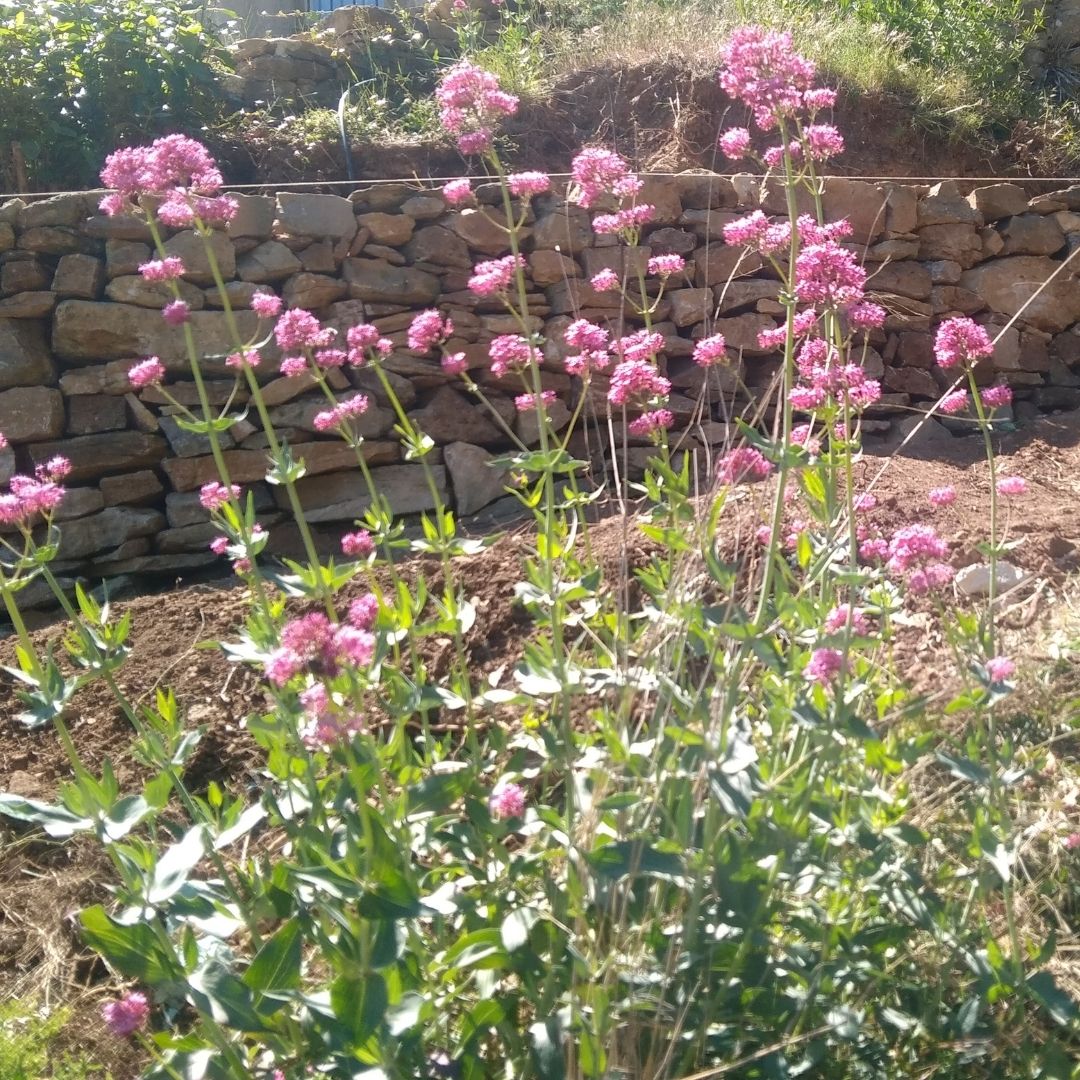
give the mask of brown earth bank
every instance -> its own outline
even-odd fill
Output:
[[[132,1048],[109,1037],[98,1016],[101,1003],[116,989],[103,966],[79,943],[74,916],[81,907],[107,898],[110,869],[95,840],[58,845],[0,820],[0,998],[39,994],[69,1003],[71,1044],[113,1072],[114,1080],[127,1080],[139,1067]],[[132,616],[131,653],[117,680],[134,702],[151,705],[156,688],[172,687],[189,725],[205,725],[206,733],[185,779],[198,792],[212,779],[237,791],[259,784],[260,752],[244,730],[244,718],[264,704],[255,670],[227,662],[219,650],[199,648],[199,643],[233,638],[248,606],[243,589],[230,580],[186,586],[116,604]],[[1006,646],[1024,669],[1048,664],[1045,629],[1055,625],[1080,559],[1080,413],[1062,413],[996,438],[1001,473],[1024,475],[1030,490],[1007,510],[1009,534],[1021,542],[1008,559],[1032,575],[1002,616]],[[980,440],[972,437],[932,446],[932,456],[910,457],[868,453],[857,465],[860,489],[873,491],[878,501],[868,520],[885,529],[929,518],[951,541],[957,568],[982,561],[976,547],[986,536],[989,475]],[[510,529],[481,554],[459,559],[457,567],[465,592],[476,599],[478,619],[466,642],[477,677],[512,668],[530,631],[529,619],[513,603],[513,588],[532,542],[531,530],[522,525]],[[30,731],[18,724],[13,679],[0,672],[0,790],[49,801],[69,775],[68,761],[49,727]],[[74,700],[69,723],[75,745],[91,770],[109,760],[123,787],[136,788],[145,771],[132,754],[132,731],[101,682],[86,686]],[[928,609],[915,612],[897,642],[897,663],[932,703],[949,693],[954,660]],[[612,514],[591,527],[591,541],[609,588],[653,552],[633,519]],[[765,491],[743,489],[722,521],[720,544],[744,543],[763,512]],[[58,619],[33,631],[36,646],[60,649],[64,626]],[[957,487],[957,502],[930,515],[927,491],[947,484]],[[403,576],[438,578],[438,568],[430,560],[405,563]],[[0,642],[0,665],[15,662],[11,639]],[[435,641],[428,658],[437,672],[440,648],[450,644]],[[1080,756],[1072,741],[1060,747],[1061,756]]]
[[[524,101],[517,115],[505,124],[505,154],[510,167],[565,173],[582,145],[601,144],[618,150],[639,170],[678,172],[690,168],[731,169],[716,148],[717,133],[725,127],[745,124],[749,117],[722,92],[714,75],[697,73],[687,64],[667,62],[586,67],[559,77],[543,97]],[[1022,122],[1011,130],[988,133],[982,145],[950,137],[946,124],[918,117],[915,101],[895,92],[864,93],[841,89],[834,120],[845,136],[846,150],[834,167],[842,175],[883,177],[984,178],[1068,176],[1078,170],[1080,163],[1056,149],[1048,134]],[[227,136],[211,136],[214,150],[225,164],[226,178],[232,184],[337,181],[349,178],[340,141],[320,141],[302,150],[284,138],[277,125],[253,115]],[[355,180],[448,177],[467,174],[477,163],[463,157],[448,140],[418,138],[412,142],[355,142],[351,148]]]

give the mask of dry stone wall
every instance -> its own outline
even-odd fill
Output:
[[[198,487],[216,476],[207,441],[179,427],[175,407],[157,386],[134,393],[125,374],[132,361],[153,353],[165,361],[171,398],[192,406],[197,399],[185,357],[182,330],[165,325],[160,312],[167,294],[137,274],[152,252],[148,227],[137,218],[100,216],[98,192],[0,206],[0,427],[12,445],[0,454],[0,482],[62,453],[73,462],[58,565],[63,575],[175,574],[213,563],[207,547],[214,531],[198,501]],[[534,420],[515,414],[511,397],[522,388],[498,382],[487,369],[487,345],[495,335],[519,330],[496,300],[476,297],[466,287],[472,263],[506,253],[495,189],[480,187],[475,209],[451,210],[437,191],[396,182],[369,186],[344,197],[328,194],[239,195],[240,213],[213,243],[241,335],[257,333],[257,319],[248,306],[256,289],[277,291],[288,305],[309,308],[341,331],[359,321],[373,321],[397,346],[386,364],[397,393],[414,420],[436,442],[436,479],[460,515],[474,514],[502,494],[502,480],[485,463],[507,443],[499,424],[443,372],[436,357],[410,353],[405,334],[414,312],[435,305],[453,318],[457,335],[448,347],[466,353],[472,374],[501,416],[529,441]],[[576,387],[562,369],[561,332],[578,314],[631,329],[638,318],[615,294],[594,292],[588,280],[604,267],[632,273],[653,254],[677,253],[687,258],[688,277],[671,283],[653,318],[666,343],[661,361],[674,387],[671,404],[690,447],[725,438],[724,419],[771,383],[780,360],[758,348],[757,332],[780,321],[775,280],[757,258],[722,243],[721,225],[755,206],[779,214],[782,195],[755,177],[687,173],[647,179],[644,196],[658,211],[639,248],[625,249],[591,233],[588,215],[554,194],[535,200],[524,235],[532,326],[546,336],[543,382],[560,395],[554,418],[566,425]],[[946,384],[932,362],[932,330],[938,320],[959,312],[1001,329],[1080,244],[1080,186],[1033,198],[1017,184],[995,184],[964,194],[953,181],[926,188],[831,178],[823,194],[828,217],[848,216],[876,298],[890,312],[886,325],[869,338],[865,362],[885,393],[864,421],[868,437],[885,437],[893,421],[937,398]],[[1080,287],[1068,265],[1004,334],[980,378],[1011,384],[1019,420],[1039,410],[1080,407]],[[367,504],[367,494],[348,447],[317,432],[313,418],[326,402],[307,380],[279,378],[271,347],[259,372],[273,421],[308,465],[299,495],[327,548]],[[206,355],[211,401],[245,405],[221,357],[234,342],[203,248],[191,232],[169,233],[166,250],[182,256],[189,271],[182,285],[196,341]],[[375,404],[363,418],[366,454],[379,486],[399,515],[427,510],[431,499],[419,465],[402,460],[388,404],[370,370],[333,373],[337,391],[368,393]],[[295,551],[296,537],[280,493],[264,483],[266,438],[251,411],[223,436],[232,479],[251,486],[275,551]],[[723,332],[736,359],[729,369],[699,369],[690,356],[696,337]]]

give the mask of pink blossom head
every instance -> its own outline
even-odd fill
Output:
[[[768,478],[776,467],[756,449],[751,447],[737,447],[727,452],[719,461],[717,467],[717,478],[722,484],[731,485]]]
[[[938,410],[947,415],[955,415],[968,409],[969,401],[967,390],[955,390],[944,395],[938,403]]]
[[[139,266],[139,273],[147,282],[166,282],[181,278],[185,271],[185,267],[181,258],[173,256],[162,259],[152,260]]]
[[[655,256],[649,259],[647,266],[649,274],[665,278],[683,273],[686,268],[685,260],[679,254],[664,254]]]
[[[282,301],[280,297],[264,291],[258,291],[252,296],[251,307],[259,318],[267,319],[276,318],[282,310]]]
[[[530,412],[550,409],[557,402],[557,393],[553,390],[545,390],[538,394],[534,393],[529,393],[518,395],[514,398],[515,409],[519,412]]]
[[[735,31],[721,49],[720,84],[727,94],[749,106],[759,127],[767,131],[775,127],[779,118],[793,115],[804,107],[804,95],[809,90],[816,71],[812,63],[794,52],[790,33],[767,30],[759,26],[746,26]]]
[[[832,683],[844,668],[844,656],[840,650],[832,648],[820,648],[813,651],[804,670],[804,676],[807,680],[815,682],[821,685],[828,685]]]
[[[372,593],[367,593],[353,600],[350,604],[348,612],[348,619],[351,625],[361,630],[370,631],[374,628],[379,612],[379,603],[377,597]]]
[[[507,177],[507,184],[511,193],[516,197],[529,198],[545,193],[550,190],[551,183],[549,174],[536,171],[512,174]]]
[[[1002,683],[1012,678],[1016,670],[1016,663],[1011,659],[1004,656],[997,656],[988,660],[985,665],[987,676],[992,683]]]
[[[840,132],[833,125],[813,124],[806,126],[803,130],[803,136],[808,156],[817,161],[822,161],[842,153],[844,149],[844,141]]]
[[[693,357],[696,364],[703,367],[707,367],[727,363],[729,359],[726,350],[726,341],[723,334],[716,334],[700,339],[694,346]]]
[[[517,273],[524,270],[526,261],[520,256],[509,255],[499,259],[480,262],[474,266],[473,273],[468,282],[468,288],[478,296],[500,295],[507,292]]]
[[[463,59],[445,72],[436,91],[440,120],[445,130],[456,138],[459,149],[464,153],[481,153],[490,148],[494,126],[502,119],[515,113],[518,106],[518,98],[502,90],[495,75]]]
[[[324,330],[319,321],[311,312],[298,308],[283,312],[278,319],[274,329],[275,338],[279,347],[284,350],[324,347],[330,345],[336,335],[333,330]]]
[[[412,320],[407,337],[409,348],[416,352],[426,352],[453,334],[453,325],[450,319],[444,319],[438,310],[430,309],[419,314]]]
[[[518,784],[504,780],[499,782],[493,790],[489,799],[489,809],[492,817],[498,820],[503,820],[521,817],[524,813],[526,802],[525,792]]]
[[[796,293],[800,302],[844,309],[863,302],[866,272],[859,264],[854,253],[830,240],[824,243],[810,245],[800,252],[796,261]]]
[[[9,444],[7,437],[2,433],[0,433],[0,451],[8,448]]]
[[[240,486],[234,484],[227,486],[215,480],[202,486],[200,490],[200,504],[207,510],[211,512],[218,510],[229,501],[239,499],[241,492]]]
[[[447,203],[453,207],[462,206],[471,200],[472,196],[471,181],[466,178],[459,178],[448,182],[442,189],[442,193]]]
[[[443,371],[447,374],[453,376],[460,375],[467,372],[469,365],[468,358],[465,352],[462,351],[453,353],[445,353],[441,359],[441,366]]]
[[[571,163],[571,176],[572,182],[568,197],[570,201],[588,210],[599,199],[605,195],[611,195],[621,200],[633,200],[642,189],[642,183],[630,170],[625,160],[615,152],[603,148],[589,147],[580,150]]]
[[[130,992],[119,1000],[107,1003],[102,1009],[103,1020],[111,1033],[119,1037],[127,1037],[144,1027],[149,1016],[150,1006],[146,995],[140,992]]]
[[[189,321],[190,315],[190,307],[184,300],[176,299],[166,305],[162,310],[162,316],[165,322],[171,326],[180,326]]]
[[[981,399],[984,406],[990,409],[994,409],[1007,406],[1012,403],[1013,395],[1011,388],[1005,384],[998,384],[981,391]]]
[[[608,400],[614,405],[641,408],[659,399],[664,399],[670,394],[671,386],[670,381],[659,373],[654,365],[647,359],[636,357],[628,357],[620,361],[612,371],[608,393]]]
[[[227,356],[225,362],[227,366],[236,369],[242,370],[246,368],[255,368],[259,366],[261,362],[261,355],[258,350],[249,349],[242,352],[231,353]]]
[[[942,507],[951,505],[956,501],[957,495],[955,488],[951,486],[944,486],[931,489],[928,494],[928,500],[933,507]]]
[[[1063,846],[1070,851],[1074,851],[1080,848],[1080,832],[1072,832],[1063,840]]]
[[[222,556],[227,553],[229,546],[229,538],[220,534],[210,542],[209,547],[212,553],[218,556]]]
[[[628,428],[629,432],[636,436],[654,438],[673,426],[675,419],[674,415],[670,410],[661,408],[644,412],[629,423]]]
[[[996,483],[996,489],[998,494],[1006,496],[1019,496],[1025,494],[1027,490],[1027,482],[1023,477],[1014,475],[999,478]]]
[[[727,130],[721,134],[718,140],[719,149],[727,157],[734,160],[746,157],[750,149],[751,141],[750,133],[746,128],[736,127]]]
[[[351,558],[365,558],[373,554],[375,547],[373,538],[368,530],[359,530],[344,535],[341,540],[341,545],[343,553]]]
[[[130,367],[128,373],[129,381],[133,387],[140,389],[148,386],[160,384],[166,375],[166,370],[164,365],[158,357],[150,357]]]
[[[826,617],[823,625],[826,632],[831,634],[843,631],[850,627],[852,633],[862,636],[868,635],[869,630],[869,623],[864,613],[859,608],[853,608],[849,603],[843,603],[833,608]]]
[[[612,269],[608,268],[604,268],[590,279],[590,283],[593,289],[598,292],[617,291],[621,288],[621,283],[618,274]]]
[[[939,365],[946,369],[959,365],[967,366],[980,358],[992,355],[994,349],[985,328],[966,317],[956,317],[944,321],[938,328],[935,338],[935,356]]]

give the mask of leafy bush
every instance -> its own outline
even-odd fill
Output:
[[[16,0],[0,0],[0,158],[5,164],[7,189],[15,188],[9,156],[12,142],[18,144],[26,158],[30,182],[35,187],[74,187],[92,183],[110,149],[148,134],[199,130],[222,113],[216,72],[229,60],[211,26],[205,22],[206,8],[180,0],[95,0],[91,3],[45,0],[31,7]]]
[[[949,544],[928,519],[886,528],[871,517],[874,485],[856,485],[862,415],[882,391],[860,363],[869,335],[887,317],[867,294],[844,222],[771,221],[759,212],[724,225],[727,244],[756,249],[776,270],[784,324],[762,335],[783,353],[770,435],[741,424],[703,489],[669,441],[671,386],[661,371],[654,315],[686,271],[678,255],[624,279],[608,270],[594,288],[618,290],[637,329],[618,335],[587,320],[566,329],[566,371],[579,380],[571,424],[559,428],[533,333],[520,243],[531,200],[548,198],[549,177],[505,174],[494,128],[517,105],[495,78],[468,63],[448,72],[438,91],[441,121],[500,180],[507,255],[476,265],[468,286],[521,327],[490,342],[492,375],[517,379],[537,434],[499,462],[535,524],[514,590],[529,638],[513,673],[476,672],[467,637],[489,615],[472,602],[456,569],[491,542],[464,539],[428,471],[435,510],[408,541],[369,472],[353,421],[369,403],[360,395],[338,398],[327,371],[361,365],[371,371],[396,416],[405,457],[430,470],[433,443],[409,419],[386,369],[395,347],[371,323],[335,334],[266,293],[251,303],[272,319],[284,376],[309,375],[325,390],[328,407],[314,423],[338,432],[368,484],[372,508],[342,540],[343,561],[320,561],[295,488],[305,469],[274,430],[255,372],[271,323],[228,358],[269,440],[267,479],[285,493],[307,556],[271,563],[252,500],[231,483],[219,436],[236,418],[213,409],[188,335],[199,412],[177,404],[178,423],[211,440],[220,476],[200,493],[220,532],[213,549],[231,559],[250,601],[234,639],[219,644],[260,675],[268,706],[253,703],[246,726],[266,753],[261,789],[191,791],[183,777],[202,730],[186,728],[181,703],[160,689],[153,708],[135,704],[118,689],[129,617],[117,618],[80,588],[73,604],[52,575],[54,513],[67,463],[53,458],[37,476],[13,479],[3,514],[17,528],[0,576],[0,598],[16,628],[18,673],[29,725],[51,724],[70,756],[73,777],[54,806],[5,794],[0,810],[55,837],[96,834],[115,867],[115,902],[81,912],[82,935],[113,969],[142,987],[109,1005],[105,1019],[118,1035],[143,1039],[153,1080],[1070,1076],[1080,1010],[1049,968],[1057,937],[1035,918],[1020,919],[1014,788],[1041,759],[1003,732],[1002,711],[1014,687],[1015,662],[1002,654],[996,602],[998,560],[1010,546],[999,503],[1023,495],[1022,479],[995,476],[994,414],[1011,400],[1008,387],[975,384],[975,364],[994,349],[984,329],[967,319],[949,319],[937,334],[937,362],[953,383],[935,409],[960,414],[983,436],[989,474],[989,604],[949,605]],[[818,194],[817,164],[840,150],[840,133],[822,121],[833,94],[810,86],[789,39],[743,30],[726,50],[725,82],[779,147],[739,128],[723,134],[723,150],[734,157],[753,154],[784,178],[790,208],[804,189]],[[110,212],[144,212],[163,256],[160,224],[192,224],[206,238],[235,205],[215,193],[213,163],[201,145],[161,140],[147,152],[169,168],[140,179],[121,152],[104,173]],[[591,543],[598,490],[571,451],[576,421],[586,413],[610,432],[619,498],[653,552],[634,574],[604,565]],[[65,720],[81,685],[105,678],[134,729],[134,753],[150,768],[142,791],[122,793],[111,767],[94,776],[80,761]],[[576,158],[570,199],[591,212],[594,231],[637,248],[652,212],[617,154],[590,148]],[[941,731],[938,704],[916,697],[894,655],[898,625],[936,618],[956,655]],[[65,644],[75,675],[37,650],[18,609],[18,590],[39,575],[54,589],[72,623]],[[484,399],[439,310],[418,315],[407,332],[410,351],[439,355],[445,372]],[[958,791],[954,820],[920,817],[908,793],[913,763]],[[721,334],[697,342],[704,395],[714,369],[734,363]],[[621,472],[627,431],[653,448],[638,488]],[[176,259],[143,269],[152,280],[172,282],[171,322],[184,322]],[[162,384],[165,367],[154,357],[137,364],[132,385]],[[428,560],[410,572],[395,557],[408,548]],[[445,195],[469,202],[469,181],[455,181]]]
[[[52,1080],[110,1080],[110,1076],[81,1055],[53,1054],[51,1047],[69,1020],[69,1013],[64,1009],[55,1009],[50,1012],[39,1010],[34,1001],[25,999],[0,1005],[0,1075],[6,1080],[43,1080],[48,1077]]]

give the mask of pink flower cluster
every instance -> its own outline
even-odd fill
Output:
[[[563,337],[566,344],[577,352],[567,356],[564,363],[567,373],[573,375],[581,375],[593,370],[605,371],[612,359],[609,351],[610,337],[608,330],[585,319],[576,319],[565,331]]]
[[[665,408],[645,411],[629,423],[628,428],[629,432],[636,436],[646,436],[651,437],[670,428],[674,424],[675,418],[673,413]]]
[[[251,307],[260,318],[266,319],[275,318],[280,314],[283,304],[281,298],[273,294],[258,290],[253,296],[251,302]]]
[[[429,309],[417,315],[412,321],[408,330],[407,340],[410,349],[417,352],[425,352],[450,337],[454,331],[452,320],[448,318],[444,319],[439,310]]]
[[[953,568],[945,561],[949,554],[948,544],[938,536],[936,531],[931,525],[913,524],[898,528],[888,543],[886,551],[886,569],[895,575],[905,577],[908,589],[913,593],[920,594],[948,584],[954,577]]]
[[[716,334],[699,340],[695,345],[693,353],[693,359],[698,366],[707,367],[727,363],[729,359],[726,352],[726,340],[722,334]]]
[[[502,378],[509,372],[519,373],[526,370],[530,365],[540,363],[540,355],[536,347],[521,335],[500,335],[492,340],[489,346],[490,369],[495,378]]]
[[[385,358],[393,351],[393,340],[381,336],[377,327],[369,323],[362,323],[349,328],[346,337],[349,348],[348,361],[351,366],[360,367],[366,363],[369,355]]]
[[[521,817],[524,813],[526,802],[525,792],[518,784],[503,780],[496,785],[489,798],[489,811],[494,819],[501,820]]]
[[[323,328],[316,316],[304,309],[296,308],[282,313],[275,325],[274,334],[278,346],[283,350],[323,348],[330,346],[336,338],[336,331],[332,328]]]
[[[531,198],[549,191],[551,185],[550,176],[544,172],[532,171],[512,174],[507,177],[507,185],[510,191],[514,196],[522,198]]]
[[[614,405],[621,406],[642,407],[659,398],[665,398],[670,394],[671,386],[670,381],[658,373],[654,364],[647,359],[635,355],[626,357],[618,363],[612,371],[608,393],[608,400]]]
[[[946,369],[959,365],[967,366],[979,358],[990,356],[993,352],[993,345],[985,329],[966,317],[956,317],[943,321],[938,328],[935,338],[935,356],[939,365]]]
[[[537,411],[542,408],[546,410],[556,403],[557,397],[556,390],[545,390],[538,395],[534,393],[529,393],[518,395],[514,398],[515,409],[519,412]]]
[[[519,103],[517,97],[502,90],[495,75],[463,60],[452,67],[445,73],[436,91],[440,121],[447,132],[456,137],[458,147],[464,154],[483,153],[491,148],[494,126],[499,120],[516,112]]]
[[[881,393],[879,381],[868,378],[865,369],[854,363],[840,364],[838,355],[823,339],[814,337],[806,340],[796,355],[796,365],[800,380],[788,395],[793,408],[805,411],[813,411],[829,406],[846,406],[857,412],[879,400]]]
[[[171,256],[163,259],[153,260],[144,263],[139,266],[139,273],[147,282],[165,282],[178,279],[184,274],[185,268],[181,257]]]
[[[859,608],[853,608],[849,603],[842,603],[833,608],[828,614],[824,622],[823,627],[827,634],[837,633],[845,630],[850,626],[852,633],[861,636],[868,635],[870,627],[865,614]]]
[[[803,672],[805,678],[809,681],[816,682],[821,685],[830,685],[844,668],[844,659],[843,654],[840,650],[833,648],[818,648],[813,651]]]
[[[214,159],[201,143],[182,135],[170,135],[155,141],[149,146],[121,149],[109,156],[101,173],[102,183],[115,190],[101,201],[101,210],[108,215],[120,214],[142,195],[151,195],[163,200],[157,208],[157,217],[168,226],[182,228],[191,225],[197,217],[206,223],[220,223],[230,221],[237,211],[237,202],[230,197],[216,195],[223,181]]]
[[[367,666],[374,656],[375,640],[370,631],[348,624],[333,624],[323,612],[313,612],[297,619],[291,620],[282,629],[281,646],[271,654],[266,663],[267,678],[276,686],[282,687],[298,674],[305,672],[318,676],[332,678],[349,666]]]
[[[776,467],[761,452],[753,447],[736,447],[728,452],[717,463],[717,478],[720,483],[730,486],[753,480],[762,480],[771,475]]]
[[[370,408],[370,401],[368,397],[362,394],[358,394],[339,403],[331,409],[322,411],[316,414],[313,420],[314,427],[320,432],[324,432],[344,427],[351,420],[364,414]]]
[[[441,191],[448,205],[455,207],[463,205],[471,199],[472,195],[471,181],[466,178],[459,178],[446,183]]]
[[[365,558],[371,555],[375,549],[374,539],[366,529],[343,535],[341,542],[342,552],[351,558]]]
[[[473,273],[468,282],[468,288],[478,296],[487,296],[505,294],[518,271],[525,270],[525,259],[521,256],[508,255],[499,259],[480,262],[473,267]]]
[[[130,367],[128,371],[128,377],[131,384],[134,388],[140,389],[148,386],[160,384],[166,373],[165,367],[158,357],[150,357]]]
[[[227,486],[217,481],[212,481],[203,485],[200,490],[200,503],[205,510],[215,512],[231,500],[239,500],[241,493],[241,488],[235,484]]]
[[[683,273],[687,267],[684,258],[677,254],[664,254],[651,257],[646,265],[649,274],[666,278],[667,277]]]
[[[23,528],[36,514],[48,515],[59,506],[65,494],[65,490],[59,483],[71,470],[71,463],[64,457],[56,456],[36,468],[34,476],[15,474],[9,481],[8,492],[0,495],[0,525],[11,525]],[[6,447],[8,441],[0,436]]]
[[[618,274],[612,268],[604,268],[590,279],[590,284],[593,289],[598,292],[612,292],[621,290],[621,282]]]
[[[631,171],[626,161],[615,152],[601,148],[584,148],[576,155],[572,163],[572,185],[569,197],[571,201],[588,210],[605,195],[612,195],[621,200],[634,197],[641,191],[643,184]]]
[[[987,660],[985,667],[987,675],[991,682],[996,683],[1004,682],[1012,678],[1016,671],[1016,663],[1011,659],[1004,656],[997,656]]]
[[[118,1037],[126,1037],[141,1029],[146,1024],[150,1010],[149,1002],[145,994],[138,992],[130,992],[119,1000],[107,1003],[102,1008],[101,1012],[103,1020],[111,1033]]]
[[[737,29],[722,48],[720,83],[726,94],[749,105],[759,128],[767,131],[777,127],[778,118],[792,116],[804,109],[813,112],[832,104],[834,97],[830,91],[814,89],[811,85],[815,75],[815,65],[794,52],[791,35],[785,32],[770,31],[756,25]]]

